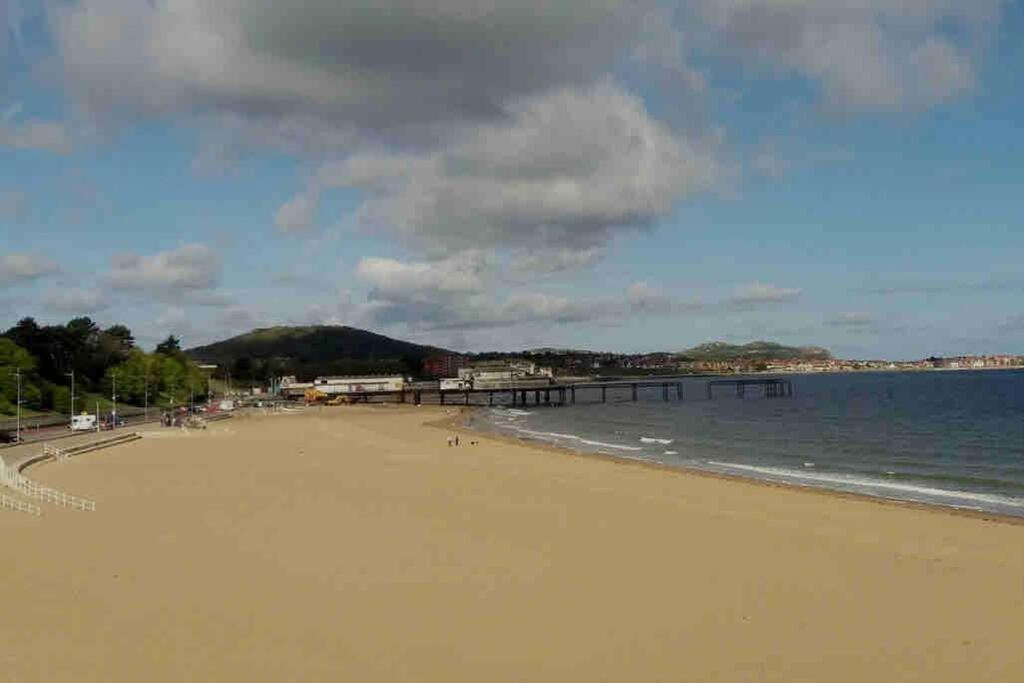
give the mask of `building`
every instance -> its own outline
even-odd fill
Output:
[[[465,357],[455,354],[436,354],[425,359],[423,368],[425,374],[434,377],[453,377],[457,375],[459,368],[463,367],[466,361]]]
[[[400,376],[380,376],[376,377],[318,377],[312,382],[312,387],[325,394],[330,395],[358,393],[389,392],[404,391],[406,384],[405,378]]]
[[[312,382],[299,382],[295,376],[285,376],[280,378],[279,391],[282,396],[286,398],[297,399],[304,397],[306,391],[314,386]]]

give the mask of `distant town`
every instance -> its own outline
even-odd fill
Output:
[[[564,350],[543,350],[506,356],[505,360],[513,366],[518,361],[529,361],[524,367],[537,367],[546,375],[571,376],[664,374],[724,374],[797,373],[876,371],[915,371],[1024,368],[1024,355],[999,355],[936,357],[907,361],[841,359],[829,357],[743,358],[694,359],[685,353],[667,353],[625,354]],[[425,374],[437,377],[457,376],[459,368],[472,367],[478,360],[473,357],[450,354],[430,357],[424,363]]]

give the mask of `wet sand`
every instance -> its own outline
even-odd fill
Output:
[[[424,424],[444,416],[437,408],[343,407],[290,415],[238,418],[187,436],[170,429],[161,436],[29,470],[32,479],[99,503],[95,514],[45,507],[40,519],[0,510],[0,681],[723,681],[1024,681],[1024,526],[666,470],[556,452],[463,432],[459,449],[446,447],[447,430]]]

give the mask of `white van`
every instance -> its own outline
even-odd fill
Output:
[[[92,431],[96,429],[96,415],[84,413],[80,415],[72,416],[71,425],[71,431]]]

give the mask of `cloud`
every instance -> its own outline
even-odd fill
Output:
[[[319,192],[314,189],[298,195],[288,201],[280,207],[275,216],[274,222],[279,233],[286,235],[298,235],[310,232],[313,228],[319,201]]]
[[[838,328],[853,329],[866,329],[874,327],[878,324],[875,318],[871,315],[866,313],[850,312],[846,312],[838,315],[826,321],[827,326]]]
[[[529,250],[511,264],[511,271],[529,276],[546,275],[585,269],[595,265],[605,258],[607,254],[607,248],[603,246],[596,246],[582,249],[551,249]]]
[[[199,244],[190,244],[177,249],[148,256],[127,253],[115,256],[112,261],[112,269],[102,277],[103,282],[114,289],[162,295],[172,295],[214,288],[219,283],[221,272],[221,261],[215,252],[207,246]]]
[[[60,268],[54,261],[40,254],[12,252],[0,255],[0,287],[6,287],[30,282],[59,272]]]
[[[802,294],[802,290],[794,288],[786,288],[764,283],[753,283],[739,289],[726,301],[727,305],[741,309],[792,302],[797,300]]]
[[[412,331],[435,330],[449,331],[491,329],[523,325],[576,323],[617,320],[639,315],[665,315],[691,313],[701,309],[699,305],[675,300],[666,293],[645,282],[634,283],[623,296],[601,298],[577,299],[545,292],[516,290],[494,296],[494,283],[508,283],[501,264],[488,252],[468,251],[437,261],[403,262],[392,259],[363,259],[356,268],[357,277],[372,287],[365,305],[355,307],[349,297],[348,314],[370,325],[394,326],[401,325]]]
[[[92,289],[71,288],[52,289],[42,297],[42,305],[52,311],[63,314],[72,315],[81,315],[92,314],[109,308],[110,304],[98,290]]]
[[[180,337],[191,333],[194,328],[193,320],[184,308],[177,306],[171,306],[166,309],[154,320],[149,337],[162,339],[168,335],[173,334]]]
[[[704,54],[742,61],[785,74],[795,73],[820,85],[824,104],[831,111],[846,113],[922,108],[948,101],[972,90],[980,56],[1000,18],[1004,0],[983,0],[967,3],[950,0],[921,0],[906,2],[875,0],[853,3],[842,0],[821,0],[814,2],[779,2],[775,0],[696,0],[682,3],[685,39]]]
[[[28,215],[29,205],[27,197],[24,192],[14,190],[6,192],[0,193],[0,220],[19,222],[23,221]]]
[[[59,122],[34,119],[18,120],[22,105],[16,104],[5,111],[0,117],[0,145],[19,150],[47,151],[52,153],[63,154],[71,152],[74,147],[71,136],[65,124]]]
[[[389,131],[444,124],[452,120],[492,118],[510,97],[529,95],[557,85],[586,82],[605,72],[625,50],[640,27],[626,0],[554,0],[540,4],[533,0],[441,0],[413,5],[401,0],[367,3],[354,0],[273,2],[168,0],[158,3],[126,3],[113,0],[80,0],[51,11],[51,30],[61,57],[67,85],[85,109],[95,115],[125,118],[181,112],[223,112],[271,122],[309,116],[366,131]]]
[[[395,233],[411,241],[449,248],[460,248],[504,245],[583,250],[604,246],[616,232],[647,227],[670,213],[681,198],[710,189],[722,173],[712,142],[680,135],[650,117],[642,101],[609,82],[584,90],[559,90],[516,107],[508,121],[469,129],[441,151],[425,154],[365,154],[323,168],[316,181],[322,186],[360,189],[367,198],[359,211],[358,221],[365,231]]]
[[[432,262],[418,262],[406,263],[394,259],[376,258],[363,258],[356,267],[356,277],[373,286],[375,292],[387,295],[423,296],[427,297],[445,293],[456,293],[477,292],[483,289],[487,275],[494,267],[493,259],[483,252],[470,250],[449,258]]]

